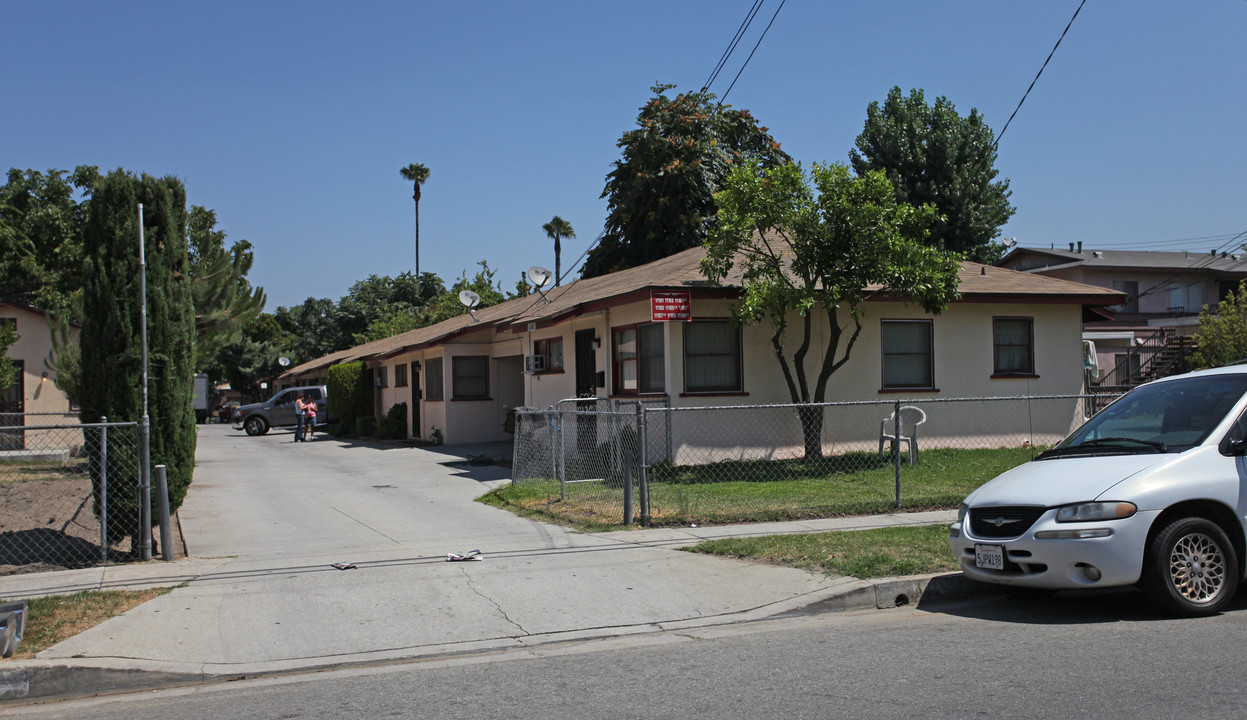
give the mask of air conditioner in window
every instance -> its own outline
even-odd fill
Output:
[[[376,387],[383,387],[385,386],[383,378],[379,377],[374,377],[374,383]]]
[[[530,373],[545,371],[545,355],[527,355],[525,358],[525,372]]]

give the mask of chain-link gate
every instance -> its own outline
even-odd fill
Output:
[[[132,558],[130,532],[139,526],[140,482],[139,428],[137,423],[112,423],[47,425],[25,424],[41,420],[28,416],[25,421],[6,424],[0,431],[6,439],[0,446],[0,575],[37,570],[84,567]]]
[[[955,507],[970,491],[1000,473],[1026,461],[1082,424],[1103,398],[1080,395],[898,400],[797,405],[767,405],[672,408],[665,403],[620,401],[612,411],[599,402],[594,409],[572,409],[570,402],[546,410],[518,409],[512,482],[529,503],[545,503],[543,510],[586,525],[630,524],[638,514],[643,523],[668,524],[750,522]]]

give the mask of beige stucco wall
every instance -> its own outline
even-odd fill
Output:
[[[55,386],[55,371],[45,363],[52,348],[51,334],[43,314],[19,306],[2,305],[0,309],[0,318],[12,318],[16,320],[17,341],[9,350],[9,359],[24,361],[23,390],[24,412],[29,413],[66,413],[63,418],[46,418],[39,420],[37,424],[62,424],[67,422],[78,423],[76,412],[71,410],[67,396]],[[71,337],[76,338],[78,333],[77,328],[71,328]],[[36,418],[32,418],[25,424],[36,424]],[[47,378],[42,377],[47,372]]]
[[[957,303],[933,319],[935,390],[894,393],[882,390],[880,321],[930,318],[918,308],[896,303],[871,303],[862,314],[862,329],[848,362],[830,379],[826,400],[863,403],[826,410],[822,437],[826,452],[877,451],[881,419],[891,414],[896,401],[1073,394],[1081,393],[1081,308],[1075,305],[1016,305]],[[786,404],[792,401],[772,350],[770,325],[745,327],[742,332],[743,394],[688,394],[683,391],[683,323],[665,325],[666,393],[675,412],[650,414],[649,445],[665,453],[669,442],[675,462],[710,462],[728,459],[799,456],[804,452],[800,421],[791,409],[762,408],[698,411],[689,408]],[[920,446],[984,447],[1053,443],[1081,421],[1081,405],[1077,400],[922,403],[928,419],[919,429]],[[1036,378],[993,378],[992,320],[996,317],[1030,317],[1034,320]],[[648,320],[648,305],[613,308],[608,319],[612,328]],[[730,311],[726,300],[698,300],[693,304],[694,318],[727,317]],[[825,316],[813,325],[813,348],[825,348],[830,332]],[[787,342],[789,354],[800,340],[800,317],[792,317]],[[811,388],[816,380],[821,353],[811,352],[806,368]],[[554,403],[536,396],[530,406],[545,407]],[[609,357],[602,357],[598,366],[607,368],[609,377]],[[568,365],[575,361],[565,349]]]

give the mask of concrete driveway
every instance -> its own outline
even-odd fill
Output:
[[[184,586],[40,653],[40,660],[83,658],[72,663],[107,664],[204,676],[257,673],[476,650],[535,645],[558,640],[653,631],[762,617],[819,601],[856,582],[789,569],[690,554],[629,540],[627,533],[588,535],[529,520],[473,501],[508,477],[506,467],[468,465],[468,456],[499,453],[505,446],[421,449],[320,438],[296,444],[287,430],[253,438],[223,425],[200,426],[195,479],[180,513],[190,555],[205,571]],[[481,562],[445,562],[447,552],[483,551]],[[335,570],[334,563],[352,563],[356,569]]]

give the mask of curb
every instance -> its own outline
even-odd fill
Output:
[[[978,587],[960,572],[859,581],[847,590],[783,614],[775,617],[797,616],[868,609],[886,609],[918,604],[924,600],[956,599],[978,592]]]
[[[123,668],[61,664],[46,664],[34,662],[26,667],[0,670],[0,703],[65,700],[119,692],[128,692],[199,683],[213,679],[202,675],[143,669],[139,667]]]
[[[8,668],[0,667],[0,705],[57,701],[127,692],[223,682],[236,679],[319,671],[347,666],[416,660],[420,655],[405,654],[385,659],[372,657],[355,662],[329,661],[305,666],[236,673],[180,672],[152,667],[142,662],[128,661],[99,665],[100,660],[66,661],[16,661],[18,665]],[[791,607],[760,617],[756,611],[733,622],[740,623],[840,612],[915,606],[926,600],[956,599],[978,591],[978,587],[959,572],[879,579],[867,581],[848,579],[819,600],[797,607]],[[638,628],[617,628],[620,632],[608,634],[554,633],[543,642],[562,642],[579,635],[582,640],[631,635]],[[650,626],[656,632],[667,632],[733,623],[721,621],[693,624],[687,622],[657,623]],[[476,648],[454,650],[446,646],[424,657],[451,656],[474,651],[495,651],[502,647],[471,642]]]

